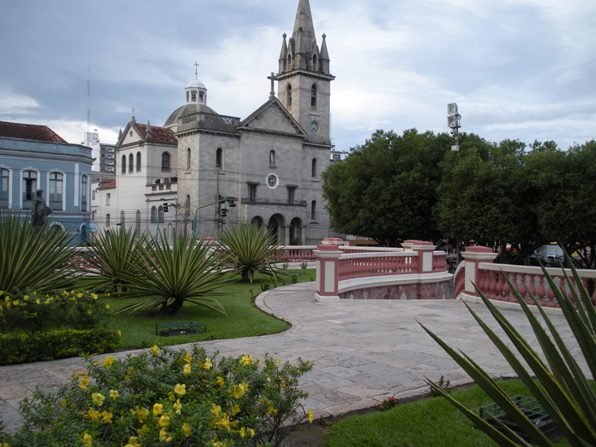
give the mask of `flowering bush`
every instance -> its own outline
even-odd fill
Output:
[[[261,362],[247,355],[237,358],[209,358],[203,350],[195,347],[192,352],[164,350],[154,346],[147,353],[118,360],[110,355],[101,361],[90,362],[86,373],[73,377],[72,382],[54,394],[36,393],[33,398],[23,401],[21,408],[25,421],[20,431],[12,435],[0,434],[0,441],[14,447],[30,447],[55,445],[144,447],[151,446],[236,446],[279,445],[289,430],[289,425],[301,422],[305,417],[312,421],[312,412],[306,412],[299,401],[307,395],[298,389],[298,378],[311,368],[311,364],[301,360],[295,365],[286,362],[282,365],[268,356]]]
[[[100,303],[97,294],[81,291],[68,291],[64,290],[59,294],[45,294],[37,292],[21,295],[10,295],[6,292],[0,290],[0,333],[15,330],[23,330],[30,333],[51,329],[66,327],[80,329],[86,329],[96,327],[103,316],[107,314],[109,309]]]

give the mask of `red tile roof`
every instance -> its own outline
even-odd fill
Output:
[[[38,125],[19,123],[0,121],[0,137],[4,137],[24,139],[56,143],[68,143],[48,127],[44,125]]]
[[[156,143],[173,144],[177,144],[177,139],[173,132],[170,128],[159,127],[150,125],[151,131],[152,141]],[[146,140],[146,135],[147,125],[143,124],[136,124],[136,125],[140,132],[142,137]]]

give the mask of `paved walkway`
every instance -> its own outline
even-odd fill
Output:
[[[266,353],[291,361],[300,357],[314,362],[314,368],[302,378],[301,387],[310,394],[304,406],[314,410],[317,416],[336,416],[355,410],[376,406],[388,396],[409,397],[426,393],[429,387],[424,382],[425,377],[435,380],[442,376],[451,381],[452,385],[470,382],[462,371],[418,325],[419,321],[468,354],[495,376],[509,376],[513,374],[467,311],[462,302],[451,300],[346,300],[330,303],[314,302],[314,283],[301,283],[280,288],[261,294],[256,303],[264,310],[290,322],[293,327],[284,333],[266,336],[198,343],[209,352],[217,350],[223,355],[238,355],[246,353],[259,357]],[[0,367],[0,416],[9,430],[15,429],[21,422],[17,403],[37,386],[47,390],[52,390],[67,382],[72,373],[81,368],[84,363],[80,358]],[[517,309],[508,309],[503,311],[521,332],[529,335],[531,331],[521,311]],[[552,317],[558,327],[567,327],[562,316],[557,314]],[[474,308],[482,315],[488,314],[482,306],[474,304]],[[570,331],[563,329],[564,339],[572,339]],[[116,354],[122,356],[134,351]],[[191,345],[179,345],[183,349]]]

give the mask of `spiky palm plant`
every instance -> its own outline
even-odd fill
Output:
[[[246,224],[238,226],[228,227],[220,234],[220,240],[223,245],[222,257],[224,264],[241,274],[242,282],[253,282],[254,274],[258,272],[263,274],[275,276],[276,272],[273,264],[276,252],[276,248],[274,244],[274,239],[270,231],[263,227],[260,228],[251,224]]]
[[[480,291],[480,297],[528,367],[524,366],[518,357],[488,325],[466,304],[467,308],[519,377],[549,415],[572,446],[583,447],[596,445],[596,394],[588,379],[555,327],[536,299],[532,299],[545,325],[536,317],[520,294],[508,279],[509,285],[527,318],[538,341],[546,363],[486,296]],[[498,429],[461,404],[435,384],[429,381],[432,388],[445,397],[477,426],[501,446],[553,446],[552,442],[541,432],[501,389],[498,384],[476,363],[468,356],[455,350],[439,337],[422,325],[424,329],[475,381],[528,437],[530,442],[523,439],[505,425],[501,425]],[[596,315],[592,301],[575,270],[572,266],[573,280],[565,275],[567,286],[572,295],[570,300],[555,283],[545,269],[542,269],[580,348],[593,380],[596,370]]]
[[[44,226],[38,230],[34,230],[31,224],[27,222],[21,222],[23,216],[12,212],[0,212],[0,290],[10,293],[22,293],[33,290],[41,292],[48,292],[70,287],[76,279],[76,271],[69,266],[69,262],[73,255],[73,248],[68,246],[72,236],[57,227]]]
[[[130,229],[119,227],[118,231],[111,231],[99,233],[94,240],[93,244],[90,249],[90,255],[88,261],[90,267],[86,273],[85,284],[96,289],[108,290],[115,293],[122,292],[127,279],[131,273],[131,263],[135,262],[137,257],[137,244],[135,239],[134,232]]]
[[[219,258],[209,250],[206,244],[183,235],[175,235],[171,245],[161,233],[155,238],[144,238],[137,246],[137,255],[125,283],[129,289],[125,296],[138,298],[141,300],[119,310],[119,312],[130,312],[142,309],[160,308],[163,313],[172,314],[178,312],[185,302],[190,302],[225,314],[225,309],[214,297],[217,290],[229,282],[229,276],[222,272]]]

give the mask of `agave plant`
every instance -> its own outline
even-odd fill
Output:
[[[479,290],[482,300],[527,365],[523,365],[516,354],[488,326],[466,303],[467,308],[522,381],[559,428],[563,436],[574,447],[596,446],[596,394],[588,379],[552,322],[534,297],[533,301],[540,314],[544,327],[509,280],[509,285],[527,318],[538,341],[546,362],[537,353],[484,294]],[[422,325],[425,331],[458,363],[528,437],[530,443],[504,425],[497,428],[480,417],[472,410],[464,406],[435,384],[428,381],[434,390],[444,396],[477,426],[501,446],[553,446],[552,442],[540,431],[487,373],[468,356],[453,349],[439,337]],[[580,348],[593,380],[596,370],[596,315],[593,304],[575,269],[572,267],[573,280],[565,274],[566,283],[571,295],[571,299],[558,287],[544,268],[543,271]]]
[[[137,243],[135,239],[134,232],[130,229],[121,227],[116,231],[112,231],[100,233],[96,237],[91,247],[90,254],[88,261],[89,267],[86,272],[85,284],[96,289],[109,290],[116,293],[123,291],[126,282],[131,272],[131,264],[136,261],[137,255]]]
[[[229,277],[222,271],[219,258],[210,252],[206,244],[183,235],[175,235],[171,246],[162,234],[155,237],[145,238],[137,244],[137,255],[125,283],[129,288],[125,296],[139,298],[139,302],[121,308],[118,312],[126,312],[159,307],[163,313],[174,314],[188,301],[225,314],[224,308],[213,296],[219,288],[228,283]]]
[[[29,222],[21,222],[21,215],[11,212],[0,212],[0,290],[12,293],[20,293],[33,290],[41,292],[48,292],[66,288],[72,285],[76,277],[75,271],[68,265],[74,253],[74,249],[68,246],[72,236],[57,227],[44,226],[35,231]]]
[[[225,265],[240,273],[243,282],[253,282],[255,272],[275,276],[276,274],[273,264],[276,252],[276,248],[274,245],[274,239],[270,231],[263,227],[260,228],[251,224],[245,224],[238,226],[230,227],[224,230],[220,235],[220,239],[223,245],[223,261]]]

